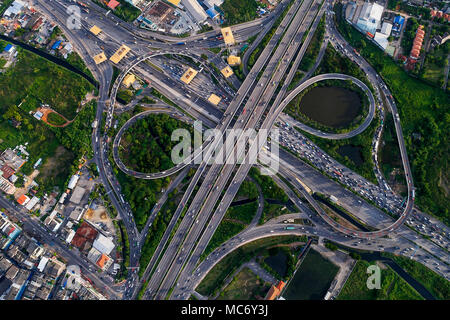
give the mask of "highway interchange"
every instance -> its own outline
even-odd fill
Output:
[[[324,213],[307,194],[295,178],[300,172],[297,167],[281,166],[280,174],[302,193],[317,211],[308,213],[311,218],[318,213],[323,222],[316,219],[316,228],[294,225],[295,230],[286,230],[284,225],[266,225],[246,230],[217,249],[196,268],[200,257],[247,174],[263,144],[254,143],[247,154],[239,154],[248,160],[238,167],[234,177],[228,181],[237,165],[231,161],[236,151],[235,141],[227,140],[228,146],[223,154],[227,164],[213,164],[208,168],[209,161],[213,156],[212,150],[219,150],[218,139],[213,139],[204,149],[203,160],[192,179],[142,279],[138,279],[137,270],[141,248],[148,230],[139,233],[133,220],[131,209],[124,200],[108,159],[108,141],[107,132],[112,123],[117,91],[125,75],[134,69],[154,80],[160,80],[158,90],[172,99],[181,99],[177,102],[181,107],[191,105],[190,115],[195,108],[197,117],[206,120],[218,129],[221,138],[228,127],[265,129],[266,134],[257,133],[260,141],[265,142],[269,131],[276,122],[284,107],[297,92],[287,93],[287,87],[292,79],[317,25],[324,13],[329,21],[331,3],[308,0],[294,2],[273,36],[228,105],[221,120],[189,101],[177,87],[165,91],[163,76],[141,63],[153,56],[169,52],[198,58],[207,48],[221,46],[215,38],[218,30],[183,39],[187,45],[177,48],[172,44],[179,39],[138,29],[132,25],[121,21],[90,2],[90,13],[82,18],[82,30],[73,30],[66,27],[68,0],[35,0],[35,6],[60,26],[90,69],[99,83],[99,98],[96,118],[100,124],[105,111],[107,113],[105,135],[98,126],[94,129],[92,140],[94,159],[98,166],[101,180],[113,205],[124,222],[130,241],[130,261],[131,271],[124,287],[124,292],[118,293],[104,280],[89,272],[87,267],[83,272],[88,273],[97,287],[107,291],[110,299],[134,299],[143,280],[149,281],[144,299],[166,299],[169,295],[173,299],[187,299],[200,281],[212,267],[228,253],[244,243],[263,237],[285,234],[300,234],[315,235],[353,247],[371,250],[386,250],[406,255],[412,242],[418,243],[413,259],[418,260],[449,279],[448,251],[432,245],[423,238],[418,239],[411,235],[412,231],[401,225],[406,221],[412,221],[409,216],[413,209],[414,199],[414,188],[399,118],[394,116],[394,122],[401,153],[403,166],[407,180],[408,194],[405,206],[395,222],[380,210],[368,223],[380,230],[368,232],[350,230],[338,225]],[[386,98],[388,107],[393,115],[398,115],[395,102],[387,87],[371,66],[348,45],[331,22],[327,24],[327,40],[347,55],[364,70],[370,82],[381,84],[374,87],[377,99],[381,104],[380,91]],[[117,66],[123,71],[109,92],[113,73],[111,65],[107,63],[96,65],[91,57],[103,50],[111,56],[121,44],[127,44],[133,52]],[[243,41],[261,31],[261,24],[267,26],[263,29],[266,33],[283,10],[279,9],[266,18],[232,27],[237,41]],[[169,237],[202,176],[203,180],[185,215],[169,242]],[[363,131],[374,117],[375,107],[374,97],[370,93],[371,109],[364,124],[350,134],[355,135]],[[61,255],[68,257],[82,266],[88,265],[82,258],[75,256],[57,242]],[[102,40],[89,34],[88,29],[94,24],[102,28],[104,34]],[[10,207],[13,212],[24,219],[24,214],[0,198],[2,206]],[[306,79],[295,89],[299,92],[309,85],[314,78]],[[50,241],[52,237],[44,230],[37,229],[43,239]],[[327,134],[309,132],[327,138],[342,138]],[[280,163],[289,157],[280,152]],[[184,168],[186,164],[169,173],[174,173]],[[163,174],[143,178],[155,178],[167,175]],[[254,42],[262,41],[261,33]],[[158,210],[154,210],[151,215],[153,219]],[[158,208],[162,206],[163,200],[157,203]],[[220,190],[225,190],[222,200]],[[302,36],[308,33],[303,43]]]

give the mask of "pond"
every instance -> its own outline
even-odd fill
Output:
[[[287,258],[286,254],[282,250],[278,250],[278,252],[274,255],[272,255],[268,257],[263,261],[268,265],[274,270],[282,277],[286,276],[287,266]]]
[[[338,267],[328,260],[324,258],[317,252],[311,249],[310,249],[299,268],[295,274],[293,279],[289,282],[288,286],[283,294],[283,297],[288,300],[319,300],[323,299],[333,280],[339,269]]]
[[[300,111],[309,118],[321,124],[334,128],[341,128],[350,125],[355,118],[361,113],[362,106],[360,97],[358,93],[346,88],[333,86],[331,87],[315,87],[310,90],[301,98],[300,107]]]

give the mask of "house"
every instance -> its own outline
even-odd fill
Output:
[[[23,206],[27,204],[30,200],[30,198],[24,194],[20,196],[17,200],[17,202]]]

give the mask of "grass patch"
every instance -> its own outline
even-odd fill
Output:
[[[221,288],[226,277],[232,274],[238,267],[263,251],[267,248],[279,244],[286,244],[304,240],[304,238],[296,236],[282,236],[280,237],[271,237],[254,241],[236,249],[225,257],[217,264],[213,267],[200,284],[197,286],[196,291],[205,296],[213,296]]]
[[[255,274],[248,268],[243,268],[233,279],[229,285],[219,294],[218,300],[250,300],[263,299],[270,287],[270,284],[263,281],[259,276]]]
[[[435,298],[442,300],[450,300],[450,282],[444,278],[433,271],[429,269],[423,265],[411,259],[386,253],[381,253],[384,255],[392,259],[410,275],[423,285]]]
[[[443,91],[409,75],[388,56],[382,52],[342,18],[342,5],[338,3],[335,7],[337,25],[340,32],[352,46],[359,50],[361,54],[375,69],[383,78],[396,100],[402,125],[403,133],[416,187],[416,203],[421,209],[434,215],[448,224],[450,220],[448,204],[449,198],[440,181],[450,181],[448,166],[449,152],[449,110],[448,105],[449,95]],[[412,139],[413,132],[421,135],[420,142]]]
[[[10,68],[4,73],[0,75],[0,112],[5,113],[7,109],[12,106],[20,106],[23,111],[27,113],[38,108],[42,103],[50,104],[51,108],[69,119],[73,119],[80,104],[88,92],[92,90],[93,86],[86,80],[80,76],[61,67],[33,53],[25,51],[18,47],[18,60],[14,67]]]
[[[368,289],[366,284],[368,276],[367,269],[371,263],[364,260],[358,260],[352,272],[337,298],[339,300],[423,300],[423,298],[405,281],[394,271],[389,266],[385,269],[381,269],[381,289]]]
[[[58,126],[60,125],[64,125],[66,122],[66,120],[58,114],[53,112],[52,112],[47,115],[47,120],[50,124]]]

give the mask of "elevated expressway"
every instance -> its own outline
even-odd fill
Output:
[[[202,184],[207,192],[197,192],[185,218],[174,236],[176,240],[178,232],[180,238],[187,233],[185,240],[179,251],[172,250],[171,254],[178,257],[171,258],[173,263],[167,259],[167,252],[161,261],[159,269],[164,270],[170,265],[168,272],[164,278],[155,273],[151,280],[163,278],[162,284],[155,291],[155,299],[163,299],[170,290],[183,266],[189,258],[189,254],[194,247],[202,233],[203,227],[208,220],[215,204],[221,194],[219,190],[223,189],[236,165],[236,160],[240,158],[245,148],[239,148],[239,142],[248,138],[253,141],[256,137],[247,137],[245,133],[249,128],[255,128],[264,112],[290,64],[301,44],[304,53],[308,44],[302,41],[303,36],[310,26],[320,8],[320,3],[315,1],[304,1],[294,20],[290,25],[284,37],[264,71],[258,84],[252,93],[246,105],[247,114],[242,112],[233,129],[242,131],[237,138],[238,142],[235,146],[234,137],[228,138],[226,142],[225,165],[214,163]],[[215,228],[219,223],[226,210],[221,210],[220,205],[212,219]],[[198,245],[202,252],[206,245],[203,236]],[[283,96],[287,86],[286,81],[277,97]],[[228,187],[237,192],[240,184],[234,183]],[[295,63],[291,69],[291,74],[296,71]],[[215,229],[210,225],[205,233],[209,234],[209,230]],[[273,114],[269,109],[268,115]],[[220,152],[223,156],[223,148]],[[194,257],[198,257],[194,252]],[[250,77],[254,71],[252,70]],[[233,158],[236,154],[236,159]],[[199,210],[199,213],[194,217]]]
[[[291,38],[300,23],[299,14],[294,17],[294,13],[301,8],[309,8],[311,1],[301,3],[298,0],[290,9],[288,13],[283,20],[274,36],[265,48],[251,73],[245,80],[225,113],[224,117],[218,127],[219,138],[225,133],[225,129],[229,126],[233,117],[252,88],[258,73],[266,65],[268,65],[268,70],[261,78],[261,82],[267,85],[257,85],[247,101],[247,112],[243,112],[236,123],[239,124],[243,123],[244,118],[248,119],[253,113],[251,108],[248,107],[251,102],[254,105],[269,82],[271,77],[272,71],[278,64],[280,56],[286,47],[286,43],[282,41],[277,52],[268,64],[267,62],[273,50],[284,32],[282,30],[288,26],[292,19],[294,21],[288,31]],[[172,241],[164,255],[161,259],[160,266],[171,263],[184,237],[192,223],[194,215],[190,212],[198,209],[206,196],[211,190],[211,184],[217,176],[219,170],[221,166],[213,165],[214,171],[209,170],[207,175],[200,187],[185,217],[182,221],[175,234]],[[166,241],[181,213],[201,175],[212,158],[212,151],[217,148],[220,139],[214,139],[214,143],[207,152],[201,165],[184,195],[170,224],[155,254],[152,259],[156,260],[163,249]],[[167,271],[168,268],[164,266],[157,269],[149,283],[147,292],[153,292],[153,288],[158,287],[164,273],[157,270],[162,270]],[[151,260],[146,272],[151,270],[156,269]]]

